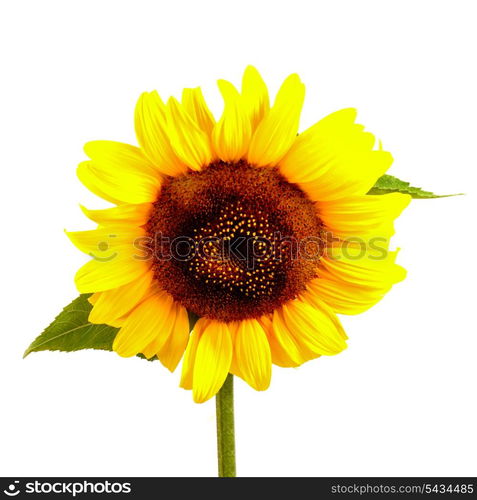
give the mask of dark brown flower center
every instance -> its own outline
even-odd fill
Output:
[[[269,313],[304,290],[307,282],[316,276],[316,268],[323,249],[323,230],[314,205],[298,187],[287,182],[277,169],[254,167],[242,161],[234,164],[219,162],[212,164],[200,171],[165,180],[147,226],[154,255],[153,271],[158,284],[189,310],[199,316],[228,321],[257,317]]]

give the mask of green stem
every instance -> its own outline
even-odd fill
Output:
[[[218,451],[218,471],[219,477],[236,477],[235,450],[234,413],[233,390],[233,375],[229,373],[222,387],[216,396],[217,439]]]

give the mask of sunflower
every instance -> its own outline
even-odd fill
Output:
[[[90,322],[119,327],[112,349],[125,358],[139,354],[156,359],[173,372],[183,357],[181,387],[192,390],[195,402],[205,402],[219,391],[229,373],[237,375],[258,391],[269,388],[272,364],[292,368],[323,355],[334,355],[345,349],[347,337],[336,314],[358,314],[375,304],[406,272],[394,262],[397,254],[388,250],[394,220],[411,199],[399,193],[375,196],[365,194],[392,164],[392,156],[357,122],[354,108],[335,112],[298,135],[299,120],[306,90],[296,73],[286,78],[270,107],[267,88],[255,67],[246,68],[240,91],[224,79],[217,82],[225,103],[222,116],[217,122],[206,104],[200,88],[184,89],[181,102],[172,97],[164,104],[157,92],[142,93],[135,109],[135,128],[139,147],[111,141],[88,142],[84,149],[90,160],[78,165],[78,178],[92,192],[115,205],[101,210],[82,209],[87,217],[99,225],[96,230],[67,233],[76,247],[94,257],[77,272],[75,280],[80,293],[91,294]]]

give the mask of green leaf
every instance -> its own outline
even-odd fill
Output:
[[[88,321],[89,314],[92,308],[92,306],[88,300],[91,294],[82,294],[66,307],[44,331],[41,335],[36,338],[24,353],[24,358],[32,352],[47,350],[68,352],[86,349],[94,349],[112,351],[112,345],[115,337],[119,329],[105,324],[93,324]],[[191,332],[199,317],[189,311],[189,323]],[[147,361],[153,361],[157,360],[156,355]],[[143,359],[148,359],[142,354],[136,355]]]
[[[376,183],[367,194],[374,195],[381,195],[396,192],[407,194],[411,194],[412,198],[419,199],[441,198],[443,197],[456,196],[463,193],[446,195],[437,195],[429,191],[426,191],[418,187],[411,186],[409,182],[403,181],[391,175],[384,175],[378,179]]]
[[[90,294],[82,294],[66,307],[44,331],[41,335],[36,338],[24,353],[24,357],[33,352],[45,350],[58,351],[75,351],[85,349],[89,349],[112,350],[112,343],[119,329],[106,325],[91,324],[88,320],[89,313],[93,307],[87,300]]]
[[[146,358],[146,356],[144,354],[140,353],[138,353],[137,356],[138,357],[147,361],[154,361],[158,360],[157,356],[156,355],[150,358]]]

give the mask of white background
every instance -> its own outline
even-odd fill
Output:
[[[476,475],[476,347],[475,204],[476,153],[475,2],[471,1],[219,1],[3,1],[0,14],[1,74],[1,309],[0,377],[2,409],[0,416],[0,475],[212,476],[216,474],[215,402],[195,405],[190,393],[178,388],[179,372],[172,375],[159,364],[136,359],[124,360],[110,352],[36,353],[22,361],[23,350],[76,294],[72,276],[85,259],[64,236],[63,230],[92,228],[78,209],[79,201],[91,208],[105,206],[82,187],[75,177],[75,165],[84,158],[81,145],[91,139],[110,139],[134,143],[133,108],[140,92],[157,88],[163,96],[180,95],[182,87],[201,85],[217,114],[222,106],[214,80],[224,77],[238,84],[245,65],[256,64],[274,93],[286,74],[298,71],[308,88],[301,130],[329,112],[348,106],[358,107],[360,121],[379,136],[396,159],[390,173],[439,193],[467,192],[464,197],[412,202],[398,222],[394,245],[402,248],[399,258],[409,274],[379,305],[361,316],[342,318],[350,338],[348,350],[336,357],[323,358],[296,369],[274,369],[271,389],[259,394],[240,381],[236,382],[236,420],[238,473],[243,476]]]

